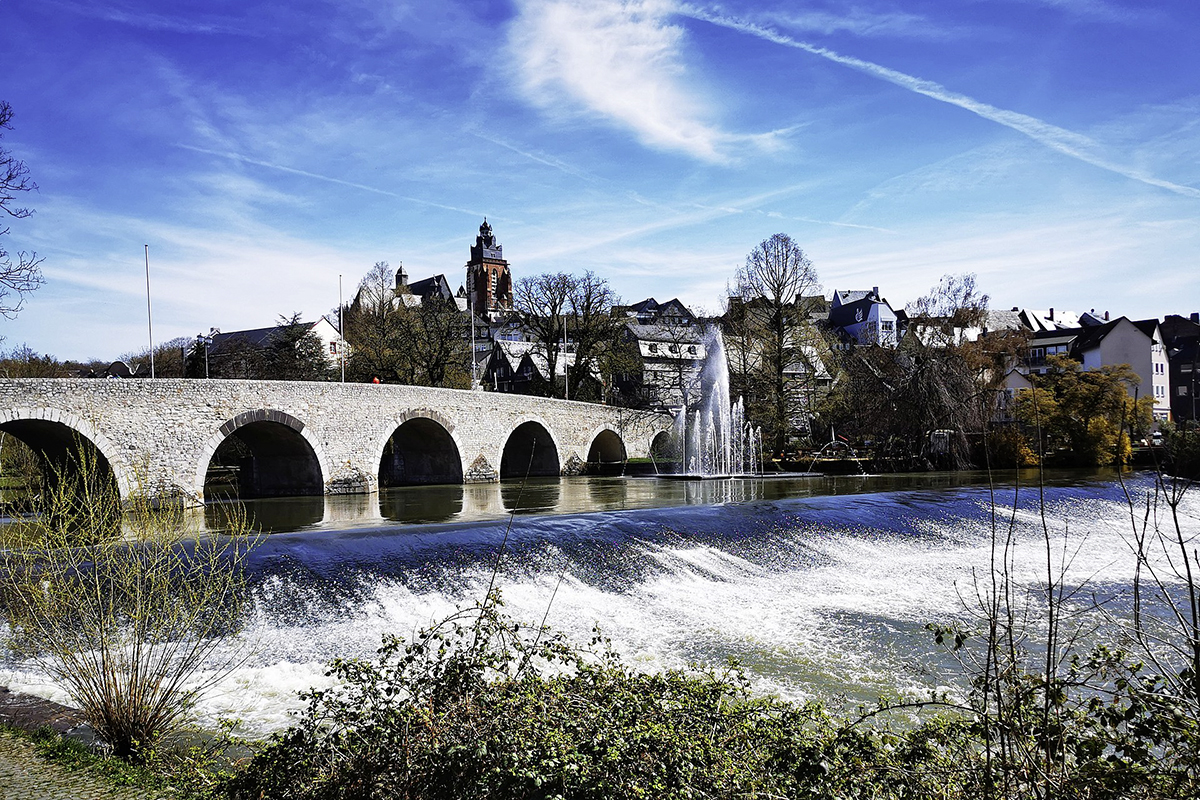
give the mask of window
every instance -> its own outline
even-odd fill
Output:
[[[1184,385],[1180,385],[1177,389],[1178,396],[1184,397],[1188,396],[1188,386]]]
[[[674,353],[678,353],[679,349],[678,345],[674,344],[670,344],[668,347],[669,352]]]
[[[894,331],[894,322],[891,320],[882,320],[881,323],[881,329],[885,331]]]
[[[654,354],[658,353],[658,343],[649,343],[649,352]]]
[[[335,341],[331,341],[329,344],[329,351],[331,355],[337,355],[338,351],[338,343]]]
[[[693,345],[688,347],[688,354],[694,356],[697,354],[696,346]]]

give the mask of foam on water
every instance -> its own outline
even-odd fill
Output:
[[[718,666],[731,656],[742,660],[756,689],[792,698],[849,696],[867,701],[884,692],[918,692],[945,686],[938,655],[923,625],[965,618],[964,606],[989,568],[992,535],[989,493],[979,488],[800,499],[715,506],[517,519],[497,575],[508,614],[535,625],[548,613],[547,623],[585,644],[596,623],[630,662],[645,669],[686,667],[694,663]],[[208,721],[224,714],[243,718],[249,731],[263,733],[286,725],[300,689],[328,684],[324,664],[334,657],[371,657],[385,633],[411,637],[417,630],[484,596],[504,533],[503,523],[456,528],[403,528],[270,536],[255,553],[256,604],[243,636],[256,647],[251,658],[201,702],[198,712]],[[1134,566],[1128,543],[1129,512],[1115,485],[1098,483],[1047,491],[1047,524],[1057,542],[1066,536],[1067,584],[1089,583],[1103,593],[1119,594],[1128,587]],[[1014,500],[1011,490],[997,494],[996,516],[1002,529],[1013,518],[1017,543],[1013,578],[1034,587],[1045,575],[1041,517],[1033,491]],[[65,697],[26,666],[0,662],[0,682],[65,702]],[[1197,502],[1190,498],[1183,509],[1190,536],[1199,529]]]

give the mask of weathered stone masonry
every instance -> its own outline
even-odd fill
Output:
[[[386,443],[401,424],[418,417],[434,421],[448,433],[457,447],[465,482],[497,481],[506,442],[513,431],[530,420],[542,426],[553,441],[563,474],[581,470],[597,437],[609,430],[604,440],[610,447],[616,433],[628,457],[647,457],[653,438],[671,427],[669,418],[601,405],[497,393],[391,385],[266,381],[39,379],[0,379],[0,429],[43,451],[66,447],[71,431],[90,440],[110,463],[123,494],[138,490],[201,501],[208,462],[225,437],[251,423],[275,423],[294,431],[313,449],[326,494],[374,492],[378,489],[378,471]]]

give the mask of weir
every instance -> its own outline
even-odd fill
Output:
[[[197,504],[205,501],[207,487],[224,478],[229,491],[247,497],[374,493],[383,485],[492,482],[504,477],[572,475],[613,469],[614,461],[649,456],[653,439],[672,426],[666,415],[587,403],[489,392],[394,385],[181,379],[137,380],[61,379],[0,379],[0,430],[30,446],[50,469],[70,469],[72,448],[96,452],[126,497],[135,492]]]

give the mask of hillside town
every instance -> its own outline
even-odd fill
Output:
[[[364,276],[349,303],[312,323],[293,315],[261,328],[210,333],[157,346],[153,365],[147,351],[108,364],[64,365],[31,352],[5,360],[8,375],[49,373],[115,378],[163,377],[230,379],[333,380],[437,386],[561,398],[675,414],[701,396],[705,365],[722,350],[734,394],[745,398],[748,420],[762,427],[768,447],[781,460],[838,445],[864,450],[895,468],[979,466],[983,431],[1010,445],[990,454],[1001,463],[1036,463],[1031,426],[1043,427],[1041,449],[1069,451],[1076,462],[1109,463],[1131,445],[1160,442],[1162,427],[1195,424],[1200,323],[1197,312],[1134,320],[1108,310],[1016,307],[994,310],[973,276],[948,276],[925,297],[894,308],[880,286],[822,288],[815,269],[792,239],[780,233],[760,244],[739,271],[719,314],[690,308],[678,299],[621,301],[599,275],[515,275],[494,229],[483,220],[460,278],[443,272],[413,281],[403,266],[379,262]],[[1063,414],[1064,376],[1091,389],[1075,419],[1059,420],[1059,434],[1041,395]],[[1111,405],[1113,384],[1127,403]]]

